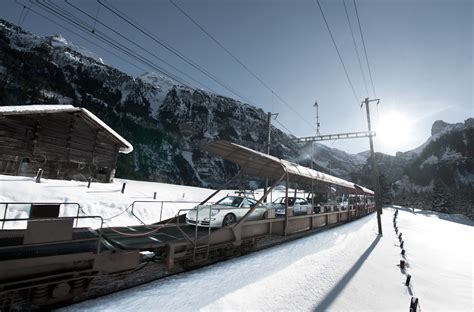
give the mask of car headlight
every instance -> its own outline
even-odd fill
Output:
[[[220,209],[211,209],[211,216],[213,216],[217,215],[220,211]]]

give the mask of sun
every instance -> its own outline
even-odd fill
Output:
[[[396,111],[390,111],[382,115],[381,114],[375,128],[377,141],[379,142],[391,150],[395,150],[394,151],[402,149],[407,143],[410,139],[411,132],[412,128],[410,119],[404,114]]]

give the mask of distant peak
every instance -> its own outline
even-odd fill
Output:
[[[62,34],[57,34],[55,35],[54,35],[50,37],[52,41],[56,41],[57,42],[65,44],[63,45],[68,45],[68,42]]]
[[[431,134],[432,136],[435,135],[443,130],[447,127],[449,126],[449,124],[441,120],[438,120],[434,122],[431,129]]]
[[[140,76],[139,79],[156,87],[159,89],[166,89],[164,90],[170,89],[175,85],[177,85],[177,82],[163,75],[153,72],[146,72]]]

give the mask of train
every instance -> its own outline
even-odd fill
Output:
[[[102,216],[79,215],[80,203],[77,203],[78,215],[70,217],[59,217],[60,203],[29,203],[32,209],[28,218],[1,218],[2,228],[0,235],[0,311],[35,310],[47,310],[94,298],[162,278],[267,248],[322,231],[363,217],[375,211],[374,194],[372,190],[345,180],[227,141],[217,140],[201,146],[205,151],[238,165],[239,173],[202,201],[199,205],[207,205],[217,193],[243,176],[263,178],[272,182],[259,199],[255,199],[242,217],[234,222],[216,228],[186,222],[186,216],[190,209],[181,209],[174,217],[154,223],[134,226],[104,227]],[[306,198],[315,209],[308,209],[305,214],[293,215],[287,199],[284,216],[277,216],[271,208],[259,219],[249,218],[268,197],[274,188],[283,185],[286,198],[291,197],[290,186],[295,185],[307,189]],[[23,220],[27,224],[26,229],[3,229],[3,223]],[[77,221],[82,219],[95,219],[101,224],[97,228],[79,227]],[[10,203],[2,203],[7,210]]]

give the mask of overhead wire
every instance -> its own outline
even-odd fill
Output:
[[[47,0],[43,1],[37,0],[34,2],[30,0],[31,5],[36,3],[38,7],[44,10],[77,29],[99,39],[103,43],[114,48],[124,54],[129,56],[143,64],[153,68],[165,75],[190,88],[191,86],[174,75],[168,72],[141,55],[125,46],[119,42],[102,32],[95,29],[96,22],[92,25],[91,25],[76,16],[70,12]],[[104,48],[68,28],[63,25],[32,9],[34,13],[65,29],[90,43],[103,49]],[[108,50],[109,53],[118,57],[133,66],[143,70],[143,68],[138,67],[134,64],[127,61],[116,54]],[[294,135],[284,124],[277,120],[275,121],[290,134]],[[93,20],[94,20],[94,17],[87,15]],[[24,5],[16,0],[19,5]],[[278,96],[272,91],[272,95]],[[100,21],[95,21],[101,23]]]
[[[217,39],[201,25],[189,14],[185,10],[172,0],[169,0],[170,3],[186,17],[198,28],[205,34],[217,45],[222,49],[241,66],[258,81],[268,90],[275,96],[284,104],[288,107],[304,121],[313,128],[314,126],[310,122],[306,120],[304,116],[303,116],[283,99],[262,79],[252,70],[236,56]]]
[[[345,1],[346,0],[342,0],[344,5],[344,8],[346,16],[349,26],[352,38],[358,61],[359,66],[363,80],[365,88],[366,94],[368,97],[369,93],[366,78],[363,70],[359,52],[357,46],[353,30],[350,20],[347,7]]]
[[[107,25],[78,7],[66,0],[65,3],[69,5],[73,8],[80,12],[94,21],[93,29],[95,33],[96,24],[98,23],[121,38],[128,42],[137,47],[141,50],[155,58],[168,66],[187,78],[194,82],[199,86],[200,85],[209,90],[212,89],[201,82],[200,82],[195,79],[175,66],[150,51],[142,46],[131,40],[116,30],[112,28]]]
[[[52,23],[73,34],[78,37],[92,45],[93,45],[107,52],[121,60],[138,69],[142,71],[146,71],[145,69],[137,65],[132,63],[126,59],[115,53],[109,49],[107,49],[92,41],[78,33],[67,27],[59,23],[45,15],[31,8],[30,11],[46,20],[47,20]],[[25,6],[16,0],[14,1],[21,6]]]
[[[365,57],[368,69],[370,79],[373,93],[375,98],[377,97],[376,94],[373,81],[372,74],[367,52],[364,38],[359,17],[356,1],[354,0],[353,1],[353,3],[354,5],[357,18],[359,29],[361,37],[365,55]]]
[[[336,43],[333,35],[328,22],[325,15],[319,0],[315,0],[318,6],[324,20],[325,24],[330,36],[337,53],[339,59],[341,63],[345,73],[347,79],[350,85],[353,94],[356,101],[357,105],[359,105],[359,98],[356,93],[354,86],[351,80],[345,64],[339,51],[339,49]]]
[[[181,84],[190,88],[191,86],[175,75],[171,73],[132,50],[108,36],[98,31],[91,32],[91,26],[78,19],[73,15],[69,12],[65,13],[59,11],[53,7],[48,6],[45,2],[41,2],[37,0],[34,2],[39,5],[38,7],[61,19],[67,23],[88,34],[100,39],[100,40],[108,45],[148,66],[169,77]]]
[[[293,134],[292,131],[291,131],[281,122],[276,119],[275,120],[276,124],[277,123],[291,135],[296,137],[297,136]]]
[[[154,34],[148,30],[144,27],[140,25],[124,13],[112,5],[110,4],[105,4],[105,1],[97,0],[97,2],[109,11],[130,25],[161,46],[178,57],[179,58],[202,73],[233,94],[239,98],[249,103],[252,102],[245,97],[239,94],[229,86],[214,75],[198,64],[192,60],[185,56],[176,49]]]
[[[23,7],[20,13],[20,15],[18,20],[18,24],[21,28],[21,23],[23,15],[25,11],[26,7],[24,4]]]

